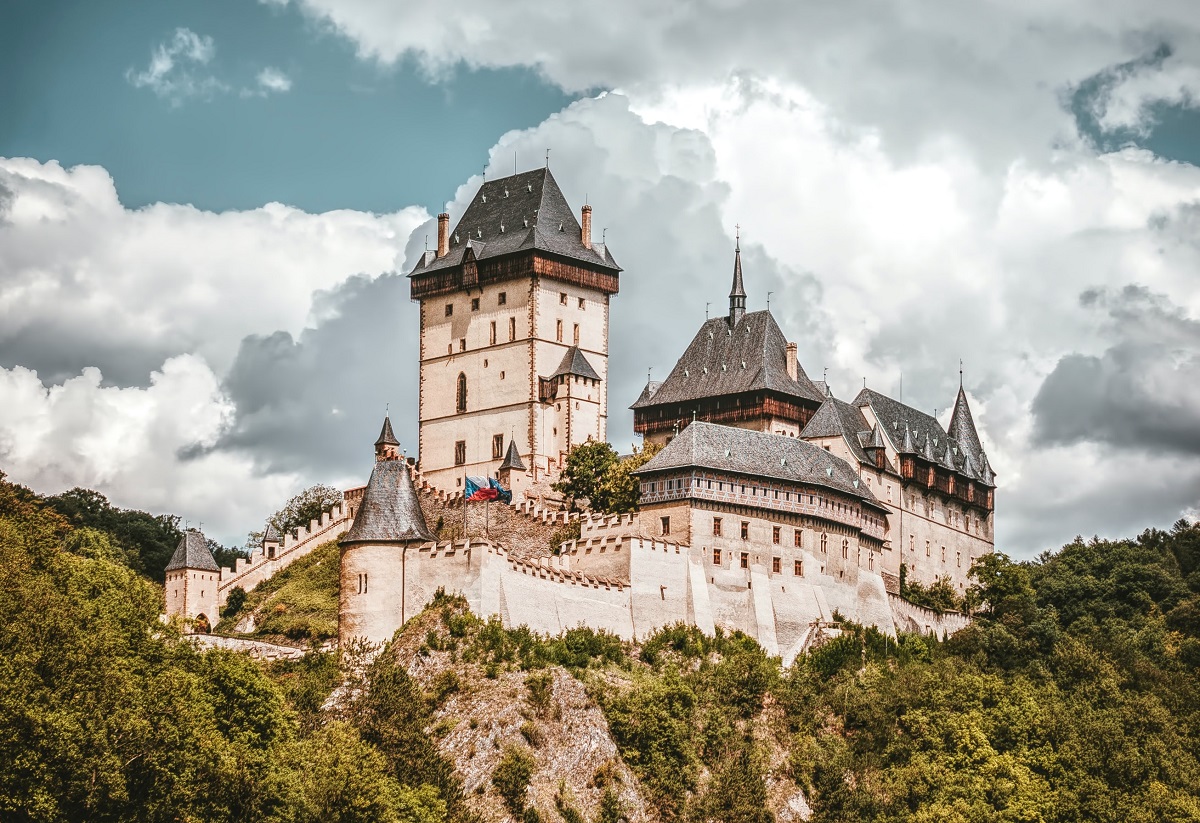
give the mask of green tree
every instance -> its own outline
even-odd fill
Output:
[[[505,749],[493,772],[492,783],[503,800],[510,813],[516,818],[524,817],[526,810],[526,795],[535,764],[533,756],[525,747],[511,744]]]
[[[111,505],[105,496],[92,490],[77,487],[59,495],[47,498],[46,503],[65,517],[74,527],[90,527],[107,533],[128,566],[159,582],[164,580],[166,566],[180,539],[179,518],[173,515],[152,515],[141,511],[120,509]]]
[[[342,492],[330,486],[318,484],[306,489],[289,499],[285,505],[267,519],[266,526],[273,526],[281,537],[287,533],[299,527],[306,527],[314,520],[319,520],[322,513],[343,501]],[[252,551],[258,548],[265,530],[249,533],[245,548]]]
[[[590,440],[571,449],[567,456],[560,480],[553,484],[553,488],[569,498],[574,509],[577,500],[586,498],[591,508],[597,511],[607,511],[609,502],[602,487],[607,472],[618,461],[618,455],[607,442]]]
[[[640,488],[638,478],[634,473],[660,451],[662,446],[652,443],[646,443],[642,449],[635,449],[632,456],[617,460],[610,464],[603,475],[596,493],[603,506],[593,505],[593,508],[610,513],[624,513],[636,511],[640,496]]]

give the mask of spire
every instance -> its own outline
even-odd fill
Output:
[[[960,452],[964,452],[976,457],[982,453],[982,446],[974,424],[972,416],[964,389],[960,386],[956,399],[950,423],[947,429],[948,436],[958,447]]]
[[[905,433],[901,453],[906,454],[915,454],[917,450],[915,447],[911,430],[906,422]]]
[[[521,472],[526,471],[527,468],[520,457],[515,444],[515,440],[510,439],[508,448],[504,459],[498,469],[499,471],[510,470]]]
[[[745,314],[746,293],[744,288],[740,253],[740,227],[736,227],[738,232],[735,247],[735,261],[732,286],[729,298],[730,311],[729,316],[730,326],[736,326]]]
[[[390,421],[390,416],[386,416],[379,437],[375,442],[374,446],[398,446],[400,445],[394,434]]]
[[[184,533],[165,570],[170,571],[181,569],[194,569],[208,571],[219,571],[219,568],[207,544],[207,540],[201,532],[195,529],[188,529]]]
[[[867,448],[879,449],[884,448],[884,443],[881,431],[877,423],[872,429],[870,439]]]

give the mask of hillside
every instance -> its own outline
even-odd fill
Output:
[[[280,643],[298,645],[318,644],[336,639],[338,615],[339,548],[336,541],[330,541],[319,546],[246,594],[244,600],[232,596],[215,631],[220,633],[249,637]]]
[[[0,819],[20,821],[114,820],[311,821],[729,821],[1199,821],[1200,806],[1200,527],[1185,522],[1126,541],[1077,541],[1025,564],[994,556],[977,568],[977,622],[943,644],[910,634],[893,639],[854,625],[785,671],[744,635],[704,637],[691,628],[671,627],[635,646],[583,628],[550,639],[480,621],[457,598],[442,596],[371,662],[347,649],[340,665],[330,653],[267,665],[225,651],[200,652],[158,621],[162,590],[127,567],[119,540],[94,526],[76,527],[36,493],[0,481],[0,748]],[[311,621],[327,613],[332,547],[263,588],[249,610]]]

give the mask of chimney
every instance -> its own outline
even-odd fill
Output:
[[[788,342],[786,348],[786,365],[787,373],[793,381],[798,380],[797,351],[797,344],[793,342]]]
[[[582,207],[582,243],[585,248],[591,249],[591,220],[592,208],[589,204]]]
[[[447,255],[449,250],[449,214],[444,212],[438,215],[438,228],[437,257],[441,258]]]

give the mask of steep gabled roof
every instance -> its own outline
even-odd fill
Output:
[[[516,471],[526,471],[527,468],[520,457],[515,444],[515,440],[510,439],[507,451],[504,459],[500,465],[498,470],[504,470],[508,469]]]
[[[923,443],[927,435],[931,435],[937,443],[930,443],[931,450],[935,457],[929,459],[936,461],[936,452],[933,447],[940,449],[947,438],[946,434],[935,418],[927,414],[871,389],[863,388],[852,403],[859,408],[870,406],[883,432],[897,452],[902,452],[905,447],[904,439],[906,425],[910,431],[914,442]]]
[[[542,168],[484,182],[450,234],[449,253],[440,258],[424,254],[409,276],[459,265],[469,245],[477,259],[482,260],[510,253],[536,249],[616,271],[621,270],[603,244],[592,243],[590,248],[584,246],[579,222],[548,168]]]
[[[192,569],[210,571],[220,571],[207,544],[207,540],[201,532],[193,529],[187,529],[184,533],[164,571],[171,571],[181,569]]]
[[[386,543],[420,541],[432,541],[434,537],[427,527],[412,481],[407,460],[383,460],[375,463],[352,526],[339,543],[343,545],[362,543]]]
[[[659,381],[648,380],[648,381],[642,392],[631,408],[638,408],[650,404],[649,402],[654,396],[663,383]]]
[[[551,376],[552,378],[564,375],[574,375],[594,380],[600,380],[601,378],[577,346],[572,346],[566,352],[559,366]]]
[[[826,437],[843,437],[855,458],[862,464],[875,467],[874,460],[867,455],[865,448],[871,447],[872,435],[869,425],[858,407],[832,397],[827,397],[825,401],[801,431],[800,438],[808,440]],[[885,455],[885,468],[890,471],[895,471]]]
[[[641,475],[680,468],[697,467],[729,472],[749,477],[766,478],[825,487],[853,496],[874,507],[882,507],[865,485],[859,481],[857,470],[845,461],[820,447],[801,439],[698,421],[694,421],[635,473]]]
[[[964,389],[960,386],[947,432],[949,438],[955,442],[958,447],[960,454],[968,454],[977,459],[983,450],[972,416]]]
[[[630,407],[635,409],[663,404],[682,403],[707,398],[764,390],[819,403],[826,398],[813,384],[798,364],[796,381],[787,373],[786,352],[787,342],[769,310],[746,313],[736,325],[731,326],[727,317],[712,318],[704,323],[667,378],[649,398],[645,393]]]
[[[385,416],[380,435],[374,445],[378,446],[383,445],[389,445],[396,446],[400,445],[393,432],[392,426],[390,422],[390,416]]]
[[[273,541],[278,543],[281,539],[279,534],[273,523],[268,523],[262,539],[264,542]]]

